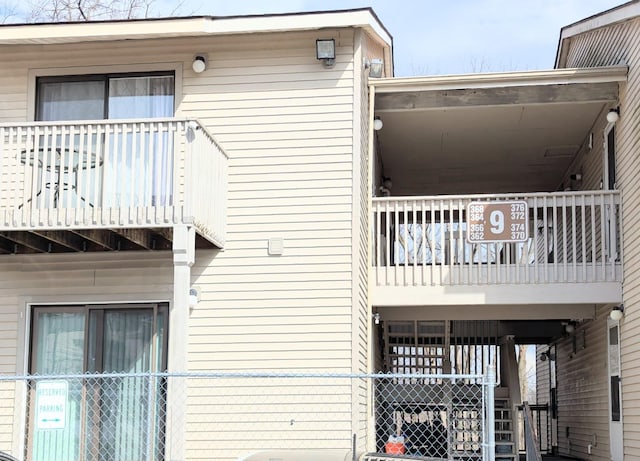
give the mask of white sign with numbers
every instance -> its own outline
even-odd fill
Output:
[[[466,213],[467,227],[467,242],[472,243],[501,242],[523,242],[529,239],[528,206],[525,201],[495,201],[493,202],[471,202],[467,207]]]

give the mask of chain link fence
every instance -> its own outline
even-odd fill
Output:
[[[482,459],[486,439],[487,413],[493,406],[487,404],[487,394],[484,380],[472,377],[441,376],[397,377],[376,379],[376,452],[443,459]]]
[[[481,376],[305,374],[207,373],[146,373],[142,374],[121,374],[0,377],[0,394],[3,398],[3,414],[0,418],[0,449],[19,460],[42,461],[130,461],[267,459],[268,453],[328,453],[326,459],[353,459],[366,452],[414,457],[431,457],[449,459],[481,459],[489,443],[487,430],[491,424],[487,419],[493,412],[492,397],[493,385]]]

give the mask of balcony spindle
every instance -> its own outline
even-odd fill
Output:
[[[393,245],[393,241],[391,237],[391,219],[389,205],[390,204],[387,200],[385,203],[385,243],[386,241],[385,250],[385,258],[387,269],[385,272],[385,284],[389,285],[389,272],[390,272],[388,268],[392,266],[394,262],[391,259],[391,245]]]
[[[567,218],[567,205],[566,207],[567,196],[563,196],[562,199],[561,211],[562,213],[562,243],[563,259],[562,263],[563,267],[563,276],[562,281],[566,283],[568,280],[568,255],[567,251],[568,247],[567,234],[568,227]]]
[[[601,228],[600,233],[601,263],[601,275],[604,280],[606,276],[606,261],[610,256],[610,252],[608,248],[607,241],[607,234],[606,219],[607,221],[606,211],[604,207],[604,196],[600,195],[600,224]]]
[[[399,202],[394,202],[394,242],[393,240],[394,248],[394,270],[394,281],[397,286],[398,284],[398,270],[402,260],[399,259],[400,247],[399,243],[396,248],[396,242],[400,242],[399,235],[399,212],[398,207],[400,206]]]
[[[610,259],[611,280],[615,279],[615,269],[616,262],[620,256],[618,253],[617,243],[618,241],[618,214],[616,206],[615,206],[613,194],[608,194],[607,198],[609,214],[610,218],[610,227],[611,233],[609,243],[611,250],[612,257]]]
[[[411,223],[413,238],[412,236],[413,244],[413,260],[412,283],[413,285],[417,285],[417,275],[418,253],[418,237],[422,238],[422,234],[419,235],[418,229],[419,231],[417,216],[417,203],[414,199],[412,202],[412,225]],[[409,224],[405,222],[405,229],[408,229]]]
[[[571,199],[571,255],[573,267],[573,273],[576,274],[578,273],[578,258],[580,257],[577,252],[578,234],[576,225],[578,221],[577,213],[576,196],[572,194]]]
[[[131,136],[124,136],[122,137],[130,139],[130,145],[127,145],[126,155],[129,159],[131,167],[131,180],[129,186],[131,197],[131,202],[133,206],[129,206],[129,211],[128,218],[129,222],[135,222],[136,220],[138,206],[142,205],[144,201],[143,181],[145,176],[143,167],[139,163],[138,159],[140,156],[138,142],[138,138],[146,136],[144,132],[136,132],[132,130]]]
[[[409,232],[407,224],[408,222],[408,211],[409,203],[406,199],[403,203],[402,211],[403,213],[402,219],[403,218],[402,225],[404,229],[403,251],[403,268],[402,272],[403,278],[403,285],[407,286],[408,272],[408,267],[410,263],[409,240]]]
[[[441,257],[441,265],[439,268],[439,272],[440,276],[439,285],[444,285],[444,269],[448,263],[448,257],[446,249],[445,238],[446,231],[445,212],[445,204],[444,199],[441,199],[439,203],[440,227],[440,239],[441,247],[440,245]]]
[[[431,227],[429,232],[430,234],[430,240],[429,238],[431,253],[431,269],[430,284],[435,286],[435,276],[438,259],[436,235],[436,215],[439,214],[437,208],[436,201],[432,199],[428,202],[430,205],[430,221]]]
[[[552,198],[552,230],[553,228],[552,237],[552,243],[553,259],[552,257],[553,274],[552,281],[558,281],[558,273],[559,269],[558,264],[559,255],[558,246],[558,234],[559,228],[557,212],[558,211],[557,202],[557,197],[555,194]]]

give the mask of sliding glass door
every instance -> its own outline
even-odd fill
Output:
[[[173,132],[155,130],[140,132],[132,131],[119,136],[113,135],[108,153],[109,157],[107,164],[109,168],[105,170],[105,206],[167,206],[172,204],[173,145],[174,146]],[[157,75],[147,76],[113,77],[109,79],[108,119],[143,119],[172,117],[174,112],[174,76]]]
[[[54,174],[63,173],[57,192],[56,202],[63,206],[74,201],[78,193],[86,206],[118,207],[143,206],[166,206],[171,204],[173,192],[173,133],[149,119],[171,118],[174,114],[175,79],[173,73],[160,72],[156,73],[88,75],[37,78],[36,118],[40,121],[83,121],[108,119],[120,122],[86,132],[77,129],[73,134],[51,134],[49,138],[39,140],[38,154],[49,156],[44,162],[50,174],[57,156],[68,159],[78,158],[85,159],[81,164],[66,164],[54,170]],[[94,183],[101,180],[98,197],[94,191],[83,191],[78,185]],[[147,120],[145,128],[130,122],[141,119]],[[44,178],[42,191],[56,178]],[[87,176],[78,182],[78,173]]]
[[[163,380],[149,377],[148,372],[164,371],[166,360],[166,329],[167,308],[164,304],[139,306],[97,306],[35,307],[33,313],[31,374],[54,375],[51,379],[36,380],[32,395],[30,434],[32,461],[112,460],[116,461],[153,460],[161,458],[165,389]],[[66,378],[58,376],[85,373],[117,373],[112,377],[92,378],[88,376]]]

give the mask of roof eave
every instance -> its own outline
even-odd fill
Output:
[[[0,27],[0,44],[6,45],[17,44],[56,44],[118,40],[152,39],[157,38],[202,36],[312,30],[334,28],[359,27],[368,31],[382,43],[387,46],[391,46],[392,38],[371,9],[352,10],[272,15],[221,17],[170,18],[143,20],[38,24],[4,25]],[[295,21],[291,20],[295,15]]]
[[[615,82],[626,81],[628,70],[627,66],[613,66],[609,67],[584,68],[576,69],[555,69],[540,71],[506,72],[417,77],[369,79],[369,85],[375,88],[375,93],[388,93],[410,91],[433,90],[475,89],[558,84]]]

